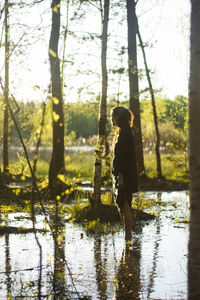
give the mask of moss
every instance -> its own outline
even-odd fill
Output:
[[[112,224],[120,221],[120,218],[118,210],[116,205],[108,205],[102,204],[96,207],[93,207],[89,204],[83,205],[79,204],[81,205],[76,205],[68,209],[69,213],[73,212],[71,219],[72,220],[78,223],[81,223],[85,221],[89,221],[98,220],[102,223],[106,223],[108,222]],[[134,218],[138,220],[138,219],[143,220],[153,219],[155,216],[152,215],[136,209],[132,209],[132,212],[134,216]]]
[[[12,234],[10,233],[16,234],[20,234],[33,233],[34,231],[34,229],[32,228],[16,227],[8,226],[4,225],[0,225],[0,235],[4,235],[5,233]],[[40,232],[46,232],[46,230],[42,229],[38,229],[35,231]]]

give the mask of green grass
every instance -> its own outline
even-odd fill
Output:
[[[94,163],[94,152],[86,152],[80,151],[78,152],[69,152],[65,158],[65,177],[70,181],[80,181],[88,180],[93,181]],[[188,182],[188,161],[187,161],[184,153],[179,152],[174,154],[161,154],[162,175],[167,179],[179,180]],[[156,158],[155,153],[151,154],[144,152],[144,161],[145,165],[146,175],[151,178],[155,178],[157,176],[156,169]],[[30,172],[27,164],[24,158],[20,157],[20,160],[14,163],[10,164],[10,173],[14,175],[30,176]],[[43,179],[48,176],[49,166],[49,161],[40,159],[37,164],[37,178]],[[102,169],[102,173],[104,176],[105,170],[104,163]]]
[[[173,180],[177,180],[188,181],[188,162],[185,157],[185,154],[180,152],[181,153],[169,154],[161,154],[161,160],[162,174],[165,178]],[[151,178],[153,178],[157,176],[156,171],[156,158],[155,154],[151,154],[145,153],[144,158],[144,162],[146,171],[146,175]]]
[[[80,151],[78,152],[72,152],[66,156],[65,157],[65,176],[70,180],[77,179],[80,181],[88,180],[92,181],[93,173],[93,171],[94,157],[92,153],[84,152]],[[44,177],[48,175],[49,168],[49,164],[47,161],[41,160],[39,160],[37,166],[37,177],[42,178],[40,177]]]
[[[66,173],[65,171],[66,176],[72,179],[77,178],[81,181],[88,180],[92,181],[93,179],[94,159],[94,154],[89,152],[88,152],[78,151],[80,152],[71,153],[66,157],[65,158],[65,163]]]

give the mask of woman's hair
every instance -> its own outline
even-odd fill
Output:
[[[113,149],[117,141],[117,137],[119,133],[122,128],[133,127],[133,121],[134,117],[133,113],[124,107],[120,106],[115,106],[117,107],[113,107],[111,111],[111,116],[112,116],[116,117],[117,121],[117,127],[115,131],[114,137],[112,145]]]
[[[111,113],[111,115],[116,117],[117,119],[117,126],[122,129],[122,128],[129,127],[133,127],[133,113],[124,107],[120,106],[115,106],[117,107],[112,108]]]

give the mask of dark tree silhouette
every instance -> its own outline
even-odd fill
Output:
[[[8,172],[9,159],[8,158],[8,105],[7,105],[9,98],[9,54],[10,50],[9,41],[9,21],[8,23],[9,15],[9,1],[5,0],[5,91],[4,95],[5,99],[4,104],[4,119],[3,138],[3,172],[6,173]]]
[[[189,126],[190,132],[189,137],[190,153],[189,157],[190,165],[190,199],[191,205],[190,228],[189,246],[188,269],[188,299],[200,299],[200,246],[200,194],[200,124],[199,120],[200,114],[200,58],[200,37],[199,33],[200,23],[200,0],[191,0],[192,9],[191,14],[191,42],[190,79],[189,102]]]
[[[129,101],[130,109],[134,115],[134,129],[136,141],[136,152],[138,168],[139,175],[144,175],[145,171],[143,154],[142,135],[141,126],[140,113],[139,94],[138,79],[137,56],[137,46],[136,42],[137,28],[136,5],[137,2],[134,0],[126,0],[127,10],[127,14],[128,36],[128,62],[129,84]]]
[[[60,61],[58,55],[58,47],[60,31],[60,0],[52,0],[52,25],[49,46],[49,54],[51,74],[52,94],[52,107],[53,113],[52,111],[53,131],[53,147],[52,154],[49,171],[49,184],[52,191],[54,187],[57,179],[58,174],[63,173],[64,169],[64,125],[63,102],[62,89],[60,69]]]
[[[149,85],[149,89],[151,97],[153,112],[154,123],[156,136],[156,142],[155,149],[157,165],[157,176],[160,178],[162,178],[161,158],[160,153],[160,136],[158,124],[158,120],[155,101],[154,92],[151,79],[150,73],[148,67],[146,55],[145,51],[145,47],[143,43],[139,28],[138,19],[137,20],[137,33],[139,40],[140,46],[142,50],[143,57],[145,68],[147,79]]]
[[[94,178],[94,191],[93,195],[95,202],[95,204],[99,204],[101,200],[101,175],[102,161],[103,149],[106,144],[107,130],[107,84],[108,86],[107,67],[106,61],[107,59],[107,39],[108,31],[109,9],[109,0],[104,0],[103,16],[102,21],[103,25],[102,32],[101,58],[102,80],[102,91],[100,103],[99,124],[98,137],[98,141],[97,146],[95,152]]]

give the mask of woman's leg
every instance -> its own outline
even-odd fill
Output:
[[[133,218],[131,210],[130,205],[129,205],[127,200],[125,200],[124,203],[123,207],[121,208],[120,213],[123,225],[124,225],[125,231],[125,240],[131,240],[132,235],[131,234],[133,226]]]

